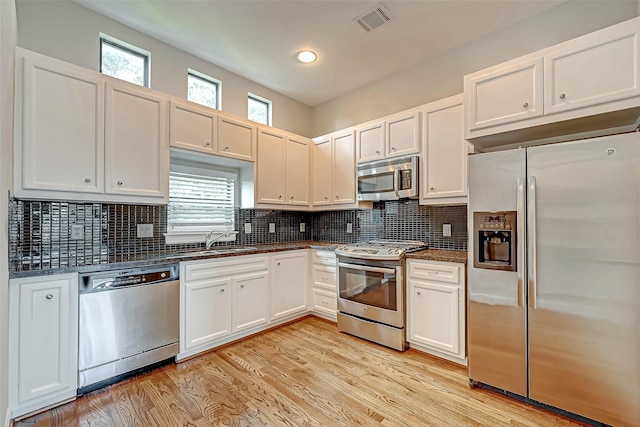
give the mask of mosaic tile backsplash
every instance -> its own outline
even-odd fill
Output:
[[[203,243],[168,245],[163,242],[167,227],[167,206],[37,201],[9,200],[9,259],[11,272],[16,272],[111,263],[137,259],[155,258],[164,254],[203,248]],[[431,248],[467,250],[467,206],[420,206],[416,200],[375,203],[373,209],[319,212],[297,212],[255,209],[236,209],[236,228],[239,232],[235,244],[240,246],[312,240],[338,242],[359,242],[378,238],[424,240]],[[153,238],[137,238],[137,224],[153,224],[154,234]],[[441,226],[445,223],[452,224],[452,237],[443,237]],[[244,234],[244,223],[251,223],[252,233]],[[269,223],[275,223],[276,233],[269,233]],[[80,230],[82,238],[72,238],[73,234]],[[300,233],[300,223],[305,223],[305,231]],[[346,233],[349,222],[353,232]],[[217,245],[228,246],[228,241]]]

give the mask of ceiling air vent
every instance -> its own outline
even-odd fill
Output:
[[[368,12],[354,19],[366,32],[370,32],[391,20],[391,16],[387,8],[381,3],[379,3],[374,10]]]

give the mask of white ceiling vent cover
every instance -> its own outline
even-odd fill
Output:
[[[380,2],[375,9],[360,16],[354,19],[366,32],[370,32],[373,30],[390,21],[391,16],[387,8]]]

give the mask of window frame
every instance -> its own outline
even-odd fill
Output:
[[[222,108],[222,81],[203,73],[188,67],[187,72],[187,95],[186,97],[188,101],[193,102],[206,107],[215,109],[221,112]],[[212,107],[208,105],[205,105],[193,100],[189,99],[189,77],[192,77],[214,85],[216,93],[216,106]]]
[[[172,159],[170,166],[170,174],[173,172],[212,177],[231,178],[234,180],[234,198],[232,224],[221,228],[219,225],[196,226],[177,226],[176,228],[170,223],[169,212],[170,200],[167,206],[167,229],[165,235],[165,244],[193,243],[205,242],[207,235],[213,231],[213,237],[216,242],[228,242],[235,241],[238,233],[235,229],[236,225],[235,211],[238,206],[240,191],[240,172],[233,168],[227,168],[219,166],[187,160],[177,159],[179,160]]]
[[[272,110],[273,105],[272,101],[268,99],[254,94],[249,91],[247,101],[247,118],[252,121],[269,126],[272,126]],[[249,118],[249,104],[250,100],[254,100],[267,106],[267,123],[258,122]]]
[[[150,64],[151,60],[151,53],[145,50],[100,32],[99,72],[110,77],[117,78],[104,73],[103,70],[103,45],[107,44],[122,51],[144,59],[144,70],[143,87],[150,88],[151,75],[150,77],[151,68]],[[139,85],[137,84],[123,79],[119,79],[129,83]]]

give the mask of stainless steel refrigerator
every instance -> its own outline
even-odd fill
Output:
[[[604,423],[616,426],[640,426],[640,134],[632,133],[542,146],[473,155],[469,159],[469,240],[470,256],[468,274],[468,367],[471,384],[481,383]]]

